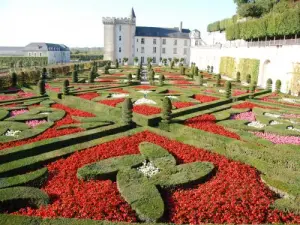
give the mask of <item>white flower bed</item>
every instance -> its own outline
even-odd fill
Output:
[[[254,121],[248,124],[247,125],[251,127],[259,128],[263,128],[267,125],[261,123],[258,121]]]
[[[147,177],[151,177],[155,175],[160,172],[159,168],[155,167],[155,165],[150,161],[151,162],[144,161],[142,166],[138,167],[137,170],[142,173]]]
[[[154,77],[155,79],[159,79],[159,75],[155,75]]]
[[[14,137],[18,137],[18,134],[22,132],[19,130],[7,130],[5,134],[5,136]]]
[[[295,132],[300,132],[300,129],[289,126],[290,127],[287,127],[288,130],[297,131]]]
[[[272,121],[271,120],[270,125],[276,125],[283,124],[283,123],[276,121]]]
[[[300,124],[299,122],[292,120],[285,120],[291,122],[293,124]]]
[[[141,81],[141,84],[146,85],[150,84],[150,82],[148,81]]]
[[[226,93],[226,91],[221,89],[220,91],[219,89],[219,93]]]
[[[264,113],[265,116],[276,118],[280,118],[281,116],[282,115],[270,113]]]
[[[202,85],[207,87],[208,85],[209,84],[205,83]]]
[[[152,92],[153,91],[145,90],[139,90],[141,91],[137,91],[144,94],[148,94]]]
[[[240,83],[243,85],[241,86],[249,86],[249,84],[245,82]]]
[[[164,96],[171,99],[178,99],[178,97],[176,96]]]
[[[139,105],[148,104],[152,105],[150,104],[154,105],[158,104],[154,101],[150,99],[144,98],[140,98],[142,99],[138,99],[134,104],[135,105]]]
[[[300,100],[296,99],[287,98],[283,98],[279,100],[281,101],[291,103],[299,103],[300,101]]]
[[[113,94],[112,93],[111,98],[125,98],[129,96],[129,94],[121,93],[119,94]]]
[[[229,77],[222,75],[221,78],[228,81],[232,81],[233,79]]]

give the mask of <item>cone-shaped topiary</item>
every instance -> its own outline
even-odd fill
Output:
[[[255,81],[254,80],[251,84],[250,89],[249,87],[249,91],[250,93],[249,98],[252,99],[254,98],[255,88],[256,90],[257,82]]]
[[[14,71],[11,76],[11,82],[13,87],[17,86],[17,75]]]
[[[182,69],[182,75],[185,75],[186,72],[186,68],[184,66]]]
[[[194,70],[194,76],[198,76],[199,70],[197,66],[196,66]]]
[[[104,69],[105,69],[104,73],[107,74],[109,74],[109,68],[110,68],[108,64],[107,64]]]
[[[211,68],[211,73],[213,73],[214,69],[214,67],[212,65],[211,67],[210,70]]]
[[[141,80],[141,70],[139,67],[136,71],[136,78],[137,80]]]
[[[39,94],[41,95],[45,95],[46,93],[45,84],[44,80],[39,80],[38,84],[39,90]]]
[[[216,79],[216,85],[217,87],[221,86],[221,75],[219,74],[217,74]]]
[[[207,72],[210,72],[210,66],[208,64],[207,68]]]
[[[169,124],[171,122],[172,114],[172,104],[170,98],[166,97],[163,99],[162,110],[162,121],[160,122],[167,124]]]
[[[165,78],[163,74],[160,74],[159,77],[159,85],[162,86],[164,85],[164,82]]]
[[[198,77],[198,85],[203,86],[203,75],[201,72]]]
[[[69,80],[65,79],[67,80],[64,80],[63,85],[63,94],[65,95],[69,95]]]
[[[275,86],[276,86],[275,92],[278,93],[280,93],[281,87],[281,80],[276,80]]]
[[[47,70],[48,69],[44,68],[42,70],[42,77],[40,78],[45,79],[46,79],[47,75]]]
[[[266,86],[267,90],[272,90],[272,86],[273,82],[271,78],[270,77],[267,81],[267,82]]]
[[[183,75],[183,66],[180,66],[180,74]]]
[[[246,83],[250,84],[251,82],[251,75],[249,74],[247,74],[246,79]]]
[[[225,85],[226,97],[227,98],[231,98],[231,86],[232,86],[230,81],[226,81]]]
[[[94,72],[92,68],[91,71],[90,71],[88,79],[89,79],[89,83],[94,83]]]
[[[78,81],[78,74],[77,70],[74,70],[72,73],[72,81],[73,83],[77,83]]]
[[[132,112],[133,106],[131,98],[126,98],[124,102],[123,101],[122,110],[122,121],[124,124],[128,124],[128,125],[132,124]]]
[[[241,80],[241,76],[240,72],[237,72],[236,77],[236,82],[241,82],[241,81],[240,78]]]
[[[127,84],[129,84],[129,86],[132,82],[132,75],[130,72],[127,76]]]
[[[115,66],[117,70],[119,67],[119,63],[117,59],[115,61]]]
[[[20,78],[18,82],[20,84],[18,85],[22,87],[26,85],[25,82],[25,73],[22,71],[20,74]]]
[[[175,63],[172,59],[171,64],[171,69],[174,69]]]

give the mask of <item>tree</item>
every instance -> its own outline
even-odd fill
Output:
[[[257,83],[255,82],[257,81],[253,81],[251,84],[249,91],[250,89],[250,93],[249,98],[252,99],[254,98],[254,95]]]
[[[270,77],[267,81],[267,85],[266,86],[267,90],[271,90],[272,92],[272,85],[273,83],[271,78]]]
[[[74,70],[72,73],[72,81],[73,83],[77,83],[78,81],[78,74],[77,70]]]
[[[115,66],[117,70],[119,67],[119,63],[117,58],[115,61]]]
[[[124,63],[128,62],[128,58],[124,57],[123,59],[123,63]]]
[[[141,80],[141,70],[139,67],[136,71],[136,78],[137,80]]]
[[[103,73],[108,74],[109,74],[109,70],[110,66],[107,64],[105,67],[105,72]]]
[[[180,62],[183,63],[185,59],[186,58],[180,58]]]
[[[123,101],[122,110],[122,120],[123,124],[130,125],[133,123],[132,120],[132,112],[133,106],[131,98],[126,98],[124,102]]]
[[[258,18],[259,17],[263,14],[264,10],[261,6],[255,3],[246,3],[248,4],[243,4],[238,7],[237,13],[242,17],[254,17]]]
[[[162,109],[162,123],[166,124],[170,124],[172,116],[172,105],[171,100],[167,97],[166,96],[163,100]]]
[[[45,95],[46,93],[45,83],[44,80],[39,80],[38,84],[39,90],[39,94],[41,95]]]
[[[210,66],[208,64],[207,68],[207,72],[210,72]]]
[[[176,65],[179,61],[179,59],[175,57],[174,56],[173,60],[175,63]]]
[[[162,61],[165,66],[167,63],[167,58],[163,58]]]
[[[69,95],[69,80],[65,79],[63,83],[63,94],[65,95]]]
[[[25,73],[22,71],[20,74],[20,78],[18,82],[20,84],[18,85],[22,87],[25,86]]]
[[[276,85],[276,87],[275,91],[277,94],[280,93],[281,89],[281,80],[276,80],[275,87]]]
[[[153,59],[152,57],[147,57],[147,63],[150,64],[152,63]]]
[[[226,81],[225,86],[226,94],[226,98],[231,98],[231,86],[232,86],[230,81]]]
[[[175,62],[173,61],[171,61],[171,69],[174,69]]]
[[[194,70],[193,76],[194,74],[194,76],[198,76],[199,70],[197,66],[196,66]]]
[[[214,67],[212,66],[209,68],[211,69],[211,73],[213,73],[214,69]]]

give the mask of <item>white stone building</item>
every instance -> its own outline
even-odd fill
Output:
[[[61,44],[41,43],[31,43],[24,47],[23,52],[24,56],[31,57],[48,57],[48,64],[66,63],[70,62],[70,49],[66,46]]]
[[[179,28],[172,28],[150,27],[136,26],[136,16],[133,8],[129,18],[123,18],[107,17],[103,18],[104,30],[104,59],[114,61],[117,59],[121,64],[123,58],[128,58],[128,63],[133,64],[135,56],[144,63],[146,63],[149,56],[153,59],[153,63],[158,64],[163,59],[167,59],[175,57],[179,59],[184,58],[184,63],[189,64],[190,60],[190,46],[201,45],[203,44],[199,30],[193,30],[192,32],[188,29],[183,29],[181,22]]]

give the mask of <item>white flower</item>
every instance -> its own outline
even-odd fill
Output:
[[[248,124],[247,125],[251,127],[260,128],[262,128],[266,126],[266,125],[261,123],[258,121],[254,121]]]
[[[288,130],[297,131],[295,132],[300,132],[300,129],[295,128],[291,126],[287,127]]]
[[[219,89],[219,93],[226,93],[226,91],[221,89],[220,91]]]
[[[229,77],[222,75],[221,78],[225,80],[232,81],[233,79]]]
[[[202,85],[207,87],[208,85],[209,84],[205,83]]]
[[[243,85],[241,86],[249,86],[249,84],[245,82],[240,83]]]
[[[155,79],[159,79],[159,75],[155,75],[154,77]]]
[[[264,113],[265,116],[276,118],[280,118],[281,116],[282,115],[270,113]]]
[[[128,81],[128,79],[124,79],[123,82],[123,83],[127,83]]]
[[[178,97],[174,96],[164,96],[171,99],[178,99]]]
[[[281,101],[291,103],[296,103],[300,102],[300,100],[296,99],[287,98],[283,98],[279,100]]]
[[[150,104],[154,104],[154,105],[158,104],[154,101],[150,99],[144,98],[140,98],[142,99],[138,99],[134,104],[135,105]]]
[[[271,120],[270,125],[276,125],[283,124],[283,123],[276,121],[272,121]]]
[[[147,177],[151,177],[155,175],[160,172],[159,168],[155,167],[155,165],[150,161],[151,162],[144,161],[142,166],[138,167],[137,170],[142,173]]]
[[[112,93],[111,98],[124,98],[129,96],[129,94],[121,93],[119,94],[113,94]]]
[[[144,94],[148,94],[152,92],[153,91],[145,90],[139,90],[141,91],[137,91]]]
[[[16,137],[18,137],[18,134],[22,131],[18,130],[7,130],[7,133],[6,131],[5,136]]]

